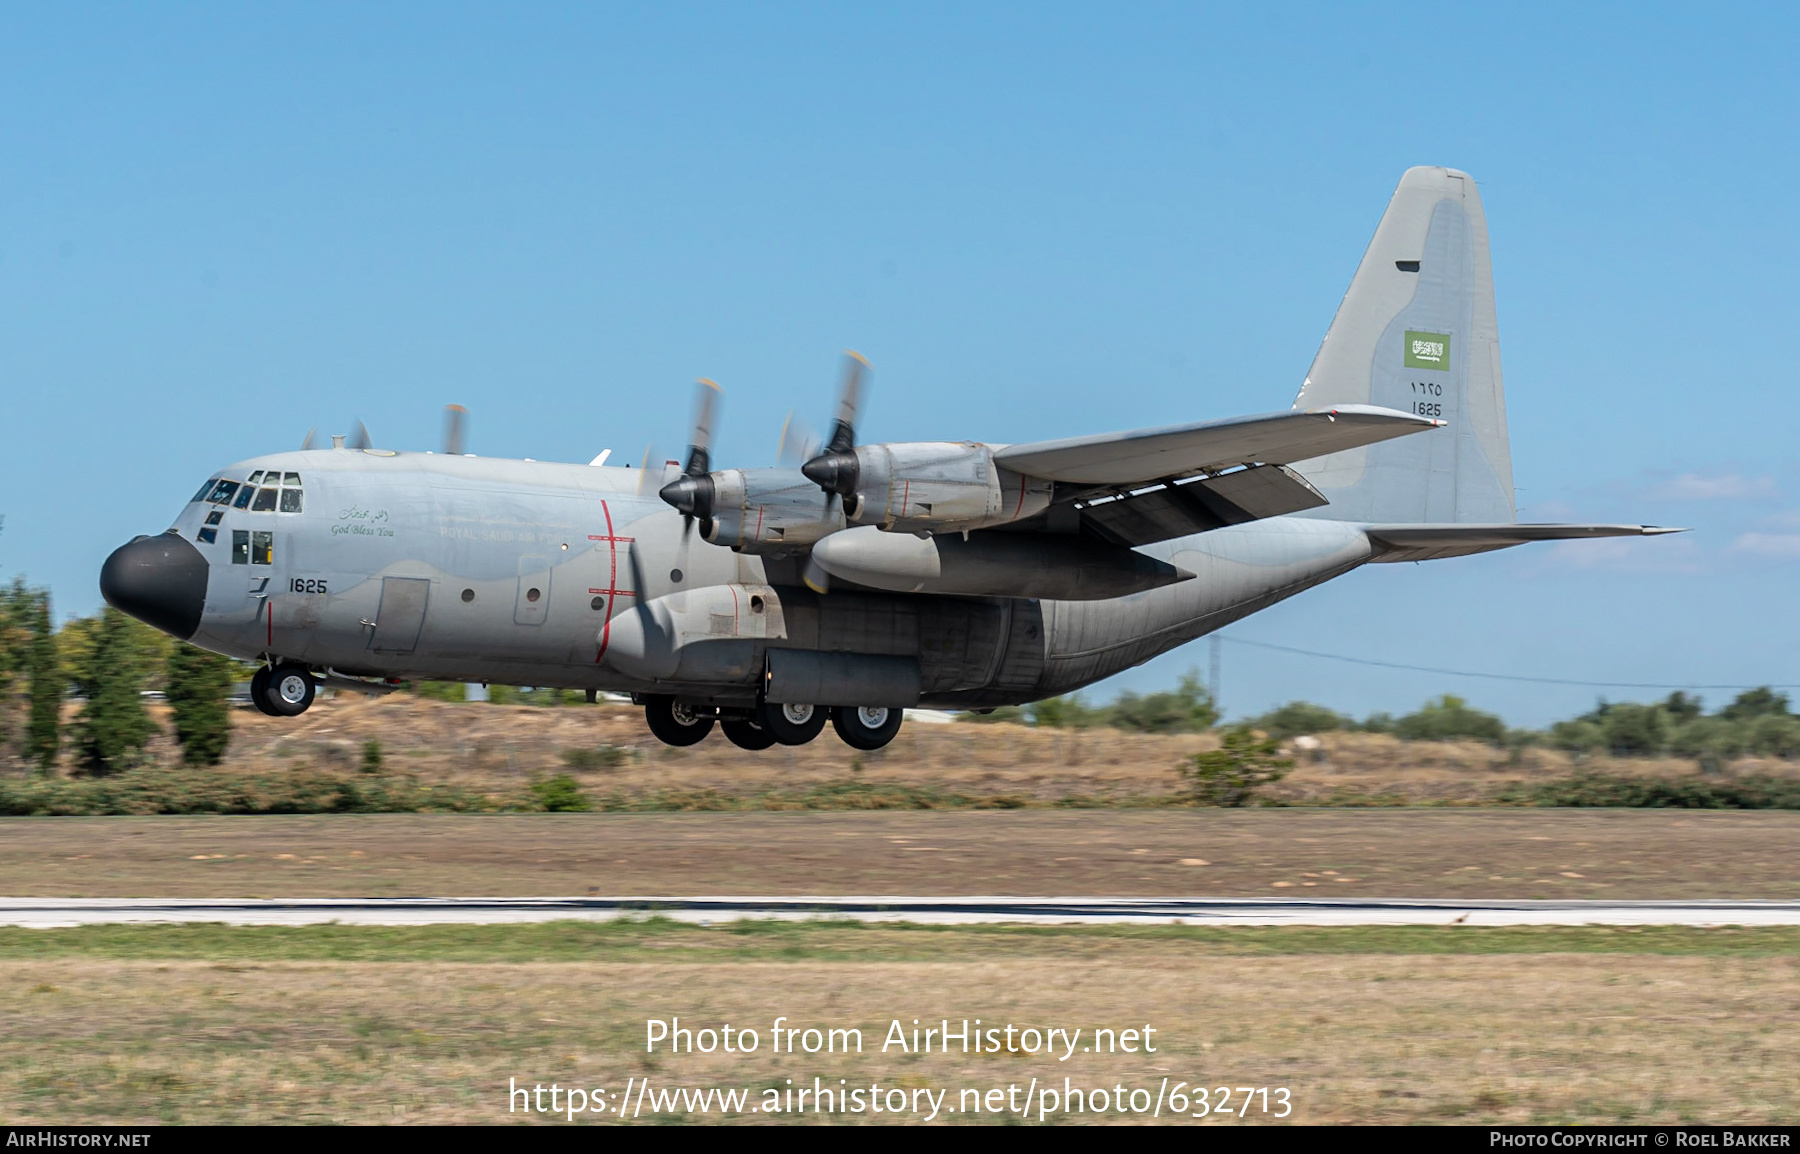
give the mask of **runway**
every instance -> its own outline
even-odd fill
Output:
[[[927,924],[1150,924],[1277,926],[1459,925],[1486,926],[1674,925],[1689,926],[1800,925],[1800,901],[1588,901],[1520,900],[1306,899],[1002,897],[589,897],[447,898],[136,899],[0,898],[0,925],[33,928],[132,923],[224,923],[238,925],[371,925],[494,924],[657,916],[700,925],[744,919],[836,919]]]

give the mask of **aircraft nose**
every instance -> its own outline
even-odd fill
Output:
[[[114,551],[105,562],[100,577],[100,589],[108,605],[184,641],[197,631],[204,605],[209,569],[205,557],[191,544],[172,530],[156,537],[141,536]]]

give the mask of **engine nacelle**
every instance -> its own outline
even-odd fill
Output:
[[[806,475],[829,490],[845,495],[849,522],[900,531],[960,531],[1005,524],[1036,515],[1050,506],[1052,482],[1022,476],[996,466],[989,446],[970,442],[912,442],[873,444],[817,457],[805,466]]]
[[[747,470],[723,470],[707,475],[711,485],[709,541],[746,553],[765,554],[806,548],[829,534],[846,527],[842,500],[824,493],[796,468],[762,468]]]

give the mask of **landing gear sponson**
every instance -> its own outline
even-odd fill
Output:
[[[691,746],[703,740],[717,724],[732,743],[746,750],[765,750],[777,744],[792,746],[807,744],[820,734],[828,719],[841,739],[856,750],[870,751],[885,747],[897,734],[904,718],[902,709],[882,707],[836,707],[768,703],[752,708],[731,709],[691,704],[666,695],[650,695],[641,698],[649,728],[660,741],[672,746]]]

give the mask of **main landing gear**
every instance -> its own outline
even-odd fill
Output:
[[[680,747],[695,745],[706,738],[716,724],[731,743],[745,750],[762,751],[777,745],[800,746],[819,736],[829,719],[841,740],[859,751],[877,750],[891,742],[900,729],[904,715],[902,709],[882,707],[832,707],[787,703],[765,703],[755,708],[719,708],[688,703],[666,695],[642,697],[647,723],[653,734],[665,744]]]
[[[295,663],[283,663],[258,669],[251,681],[251,700],[258,710],[270,716],[293,717],[305,712],[315,700],[318,685],[308,669]]]

